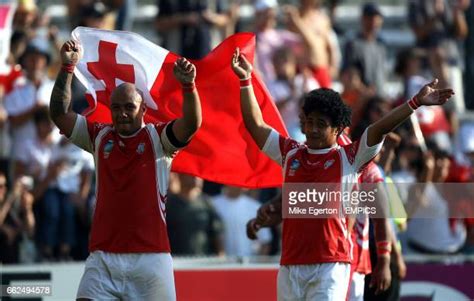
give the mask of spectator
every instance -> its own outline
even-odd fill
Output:
[[[223,245],[222,241],[223,227],[221,220],[208,200],[202,193],[202,180],[192,176],[179,174],[180,190],[177,195],[169,195],[166,208],[166,216],[172,255],[193,255],[198,256],[223,254]]]
[[[362,81],[360,71],[357,67],[353,66],[346,66],[346,68],[341,71],[340,79],[343,87],[343,92],[342,90],[341,96],[346,104],[352,109],[352,119],[351,124],[353,128],[356,128],[359,123],[360,122],[368,101],[370,97],[374,96],[374,90],[366,86]]]
[[[271,234],[269,229],[263,229],[258,234],[258,241],[252,241],[247,238],[246,231],[246,225],[249,219],[253,218],[260,205],[257,201],[244,194],[244,190],[237,187],[225,186],[222,194],[213,199],[213,204],[217,212],[221,218],[224,226],[224,248],[226,256],[241,256],[264,255],[268,255],[269,251],[269,243],[271,240]]]
[[[10,151],[10,139],[7,124],[8,119],[8,115],[4,107],[3,100],[4,102],[4,87],[0,82],[0,172],[8,175],[8,170]]]
[[[433,141],[438,147],[452,154],[452,143],[450,137],[451,127],[445,112],[444,107],[423,107],[416,111],[416,118],[411,118],[412,122],[417,122],[425,139],[429,141]],[[421,58],[425,54],[418,49],[409,48],[398,52],[395,72],[403,78],[404,92],[403,99],[411,99],[421,87],[429,82],[426,78],[422,76],[420,68],[421,66]]]
[[[227,0],[207,1],[197,1],[183,0],[179,1],[163,0],[158,0],[158,15],[156,21],[156,25],[158,32],[163,36],[163,46],[167,49],[175,52],[187,58],[194,59],[200,59],[207,55],[222,39],[215,31],[224,30],[231,20],[228,8],[228,4]]]
[[[9,123],[11,127],[12,143],[12,159],[17,159],[17,155],[23,149],[27,149],[29,144],[36,138],[36,132],[33,117],[38,110],[47,106],[53,87],[53,83],[46,75],[47,66],[50,60],[50,54],[47,41],[39,39],[34,39],[28,45],[20,61],[24,69],[25,78],[22,81],[18,80],[11,93],[5,97],[5,108],[9,116]]]
[[[275,102],[286,126],[289,132],[290,136],[298,140],[305,140],[301,132],[299,124],[300,99],[303,94],[319,87],[318,84],[309,72],[298,72],[297,59],[290,49],[283,47],[275,51],[273,58],[273,64],[276,75],[276,79],[269,82],[267,87]]]
[[[301,57],[301,67],[310,69],[314,78],[322,88],[327,88],[332,86],[331,79],[330,68],[325,60],[327,56],[327,51],[324,46],[325,41],[320,34],[316,34],[311,30],[311,26],[308,25],[300,14],[296,7],[291,6],[285,6],[283,10],[287,24],[287,28],[298,35],[302,43],[304,51]]]
[[[331,20],[323,9],[322,2],[321,0],[300,0],[299,13],[302,19],[303,23],[307,26],[318,41],[317,46],[321,48],[317,52],[319,56],[318,61],[318,65],[314,66],[313,70],[317,68],[322,68],[328,70],[332,78],[337,78],[339,70],[341,58],[341,50],[340,52],[337,36],[332,27]]]
[[[362,136],[365,129],[371,124],[379,120],[389,112],[391,108],[390,103],[385,99],[379,96],[374,96],[367,101],[367,105],[362,110],[363,114],[360,118],[360,122],[356,126],[351,128],[351,137],[355,140]]]
[[[81,0],[67,0],[66,3],[68,10],[69,21],[71,29],[74,29],[75,27],[80,26],[84,23],[83,19],[87,19],[95,21],[96,23],[100,23],[100,28],[107,29],[114,29],[114,22],[113,15],[109,13],[111,8],[115,8],[114,1]],[[86,16],[88,11],[90,15]],[[92,27],[99,26],[97,25]]]
[[[76,239],[79,226],[89,229],[91,220],[89,215],[91,211],[91,201],[90,196],[94,171],[94,162],[92,156],[67,140],[64,137],[59,144],[56,144],[52,151],[52,156],[55,161],[65,161],[64,167],[58,175],[56,184],[48,196],[50,198],[56,199],[57,204],[54,204],[52,209],[59,213],[59,227],[64,227],[67,234],[70,238],[59,236],[59,241],[64,243],[60,246],[60,259],[67,260],[71,258],[71,251],[74,246],[87,250],[87,238],[82,240],[83,246],[78,246],[80,240]],[[65,220],[70,217],[71,222]],[[67,218],[61,218],[64,214]],[[53,207],[59,205],[59,207]]]
[[[276,79],[276,75],[272,59],[276,50],[285,47],[290,48],[298,58],[303,56],[303,52],[298,35],[287,30],[280,29],[276,29],[277,21],[277,10],[278,4],[276,0],[259,0],[255,2],[255,18],[256,48],[256,63],[257,69],[263,80],[268,83]]]
[[[91,27],[93,28],[106,29],[106,18],[107,10],[104,4],[100,2],[93,2],[80,8],[79,11],[78,18],[79,26]]]
[[[417,46],[427,51],[429,64],[435,77],[439,78],[441,85],[453,87],[456,92],[453,103],[458,112],[463,112],[465,108],[463,93],[462,69],[462,59],[458,47],[459,41],[463,41],[467,36],[468,30],[464,12],[470,6],[470,0],[412,0],[408,2],[409,21],[415,35]]]
[[[461,156],[463,156],[463,163],[467,169],[466,176],[464,182],[474,182],[474,123],[466,123],[462,125],[459,132],[460,150],[462,152]],[[464,194],[469,196],[466,199],[467,206],[466,210],[468,210],[466,216],[471,217],[466,220],[467,236],[465,245],[463,248],[463,252],[466,254],[474,254],[474,220],[473,216],[474,209],[470,197],[472,194],[472,185],[469,185],[470,193]],[[454,172],[460,173],[459,169]]]
[[[18,31],[22,31],[26,33],[28,37],[34,36],[34,31],[35,23],[37,20],[39,15],[39,11],[36,5],[35,0],[19,0],[17,8],[15,12],[12,25],[14,30]]]
[[[343,67],[354,66],[359,68],[362,79],[366,86],[374,88],[377,94],[383,94],[386,81],[386,64],[387,58],[386,51],[386,47],[378,35],[383,23],[383,16],[377,4],[373,3],[367,3],[362,7],[361,30],[355,38],[349,40],[345,46]]]
[[[23,54],[25,51],[28,44],[28,38],[27,34],[23,31],[14,31],[11,37],[10,42],[10,55],[9,60],[12,65],[15,64],[15,65],[20,63],[20,59]],[[22,66],[18,65],[20,70]]]
[[[34,245],[31,241],[35,230],[35,220],[33,212],[33,196],[27,191],[26,182],[22,179],[16,180],[12,193],[7,193],[6,175],[0,172],[0,263],[31,263],[35,258],[35,252]]]
[[[35,113],[34,118],[37,135],[35,139],[30,142],[30,147],[24,148],[18,151],[15,169],[18,175],[27,175],[33,177],[35,184],[33,191],[33,195],[38,201],[38,235],[37,239],[40,247],[40,255],[43,260],[55,260],[55,249],[59,248],[59,255],[62,259],[66,259],[69,255],[70,249],[75,240],[74,233],[74,208],[64,193],[60,193],[57,188],[59,174],[66,166],[66,161],[64,157],[53,156],[58,143],[53,140],[53,133],[54,125],[49,117],[48,108],[42,108]]]
[[[115,22],[115,29],[118,30],[132,31],[134,16],[136,9],[137,0],[108,0],[106,2],[110,8],[117,10],[117,16]]]
[[[433,183],[443,183],[446,179],[449,171],[450,163],[449,157],[446,152],[441,151],[433,145],[428,148],[433,151],[434,155],[430,153],[425,154],[423,158],[417,164],[416,174],[418,183],[426,183],[426,185],[416,184],[410,191],[407,206],[407,213],[412,219],[408,222],[407,233],[409,247],[413,250],[418,252],[430,254],[450,254],[458,252],[464,244],[466,239],[466,229],[464,225],[457,221],[450,223],[450,213],[448,205],[449,200],[445,199]]]

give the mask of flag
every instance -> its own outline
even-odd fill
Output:
[[[255,49],[255,35],[248,33],[239,33],[228,38],[218,46],[207,56],[200,60],[191,60],[195,65],[197,70],[196,85],[201,101],[203,120],[201,127],[188,146],[176,156],[173,162],[172,170],[197,176],[212,181],[224,184],[252,188],[271,187],[280,186],[282,182],[281,168],[262,153],[246,129],[241,114],[239,81],[230,66],[232,55],[237,46],[252,63]],[[72,32],[72,37],[80,42],[83,48],[83,57],[76,67],[75,74],[87,89],[90,108],[86,114],[89,121],[110,123],[109,98],[112,90],[122,82],[132,82],[143,92],[147,110],[145,122],[165,122],[178,118],[182,115],[182,102],[183,98],[179,82],[173,76],[173,64],[179,56],[154,44],[137,34],[129,32],[103,30],[79,27]],[[283,135],[288,135],[276,108],[260,78],[254,72],[252,84],[265,121]]]
[[[13,17],[16,7],[16,3],[4,3],[0,5],[0,75],[8,74],[11,70],[11,68],[6,62],[10,52],[10,41],[12,33],[12,25]]]

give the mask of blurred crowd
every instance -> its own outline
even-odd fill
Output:
[[[208,1],[172,0],[157,0],[158,13],[155,23],[161,46],[188,58],[201,59],[225,37],[240,31],[253,31],[256,35],[255,69],[265,83],[292,137],[304,143],[304,136],[300,130],[300,99],[303,93],[319,87],[335,88],[353,110],[352,126],[345,132],[356,140],[365,128],[392,108],[411,98],[419,89],[433,78],[439,78],[439,85],[454,88],[456,97],[442,108],[420,108],[415,115],[396,131],[395,155],[390,166],[382,166],[389,180],[402,183],[474,182],[474,123],[460,122],[459,115],[465,111],[464,99],[462,42],[468,34],[465,12],[471,4],[469,0],[411,0],[407,2],[407,19],[415,37],[415,44],[396,52],[395,66],[388,66],[388,44],[379,36],[384,24],[384,13],[375,2],[361,4],[359,27],[345,32],[338,27],[335,11],[342,1],[303,0],[285,1],[285,6],[274,0],[243,1],[254,10],[251,25],[241,21],[241,2],[221,0]],[[41,8],[42,0],[18,0],[14,19],[7,65],[0,71],[0,263],[83,260],[87,257],[88,234],[95,201],[94,191],[95,179],[93,158],[62,137],[49,118],[48,106],[56,72],[60,66],[58,55],[61,44],[57,28]],[[260,205],[278,194],[278,189],[250,190],[207,182],[195,177],[172,173],[167,206],[167,221],[172,253],[181,256],[236,256],[275,255],[279,253],[280,229],[276,227],[259,231],[257,240],[249,240],[246,235],[246,222],[254,217]],[[400,195],[409,217],[394,224],[403,244],[403,251],[435,254],[474,253],[474,220],[467,218],[452,219],[446,209],[448,200],[434,189],[426,189],[428,199],[437,201],[414,206],[404,194]],[[137,0],[111,0],[105,1],[67,0],[70,29],[79,25],[107,29],[132,30]],[[76,79],[73,83],[73,109],[80,114],[88,107],[83,88]],[[437,210],[445,213],[445,218],[422,220],[413,218],[424,211]],[[387,92],[388,80],[401,82],[403,89],[395,98]]]

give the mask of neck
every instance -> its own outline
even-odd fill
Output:
[[[120,136],[125,138],[130,137],[134,135],[145,126],[145,122],[144,124],[143,120],[141,126],[137,128],[125,133],[126,132],[120,132],[118,133]]]
[[[312,149],[318,150],[322,149],[326,149],[331,148],[336,146],[338,144],[335,142],[331,143],[325,142],[312,142],[308,141],[307,144],[308,147]]]

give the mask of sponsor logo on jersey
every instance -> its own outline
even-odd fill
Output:
[[[336,160],[333,159],[326,161],[324,165],[324,169],[327,169],[333,165],[335,161]]]
[[[144,143],[140,143],[137,147],[136,152],[139,154],[143,154],[145,150],[145,145]]]
[[[112,140],[108,140],[104,146],[103,153],[104,159],[107,159],[109,156],[112,150],[114,145],[114,141]]]
[[[298,159],[296,159],[292,161],[290,167],[289,172],[289,176],[294,176],[296,171],[300,166],[300,163]]]

